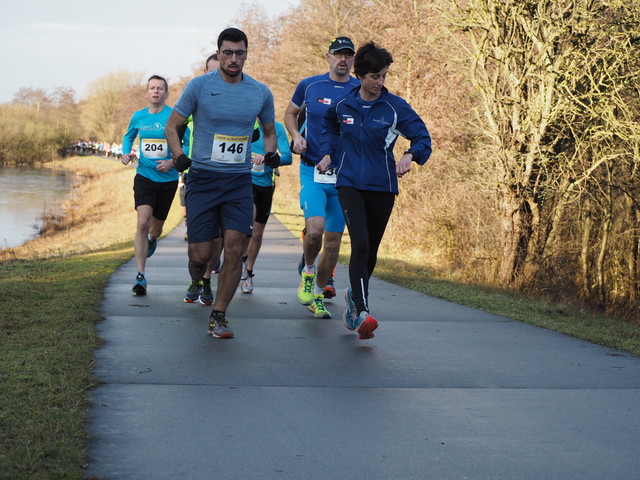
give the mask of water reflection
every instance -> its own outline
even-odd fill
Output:
[[[63,201],[70,190],[72,177],[67,175],[62,171],[24,167],[0,166],[0,248],[12,247],[20,245],[30,238],[37,235],[40,224],[40,219],[45,211],[50,211]]]

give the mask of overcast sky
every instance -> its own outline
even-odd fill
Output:
[[[4,3],[0,15],[0,103],[11,101],[20,87],[42,88],[50,94],[56,86],[72,86],[76,92],[76,100],[82,98],[89,83],[108,73],[122,70],[167,76],[169,80],[190,75],[194,66],[199,66],[206,56],[215,51],[214,44],[218,34],[240,15],[241,2],[225,0],[97,0],[21,0]],[[282,14],[298,4],[299,0],[253,0],[263,6],[270,17]]]

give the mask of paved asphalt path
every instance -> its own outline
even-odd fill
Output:
[[[182,302],[189,281],[183,225],[159,242],[155,255],[147,261],[148,296],[137,297],[130,294],[136,271],[133,259],[114,273],[104,293],[99,331],[105,342],[95,355],[96,375],[104,384],[92,392],[88,478],[117,479],[631,479],[640,479],[640,358],[428,296],[372,279],[370,303],[380,326],[373,340],[361,341],[341,323],[348,269],[339,264],[336,275],[339,296],[328,307],[334,318],[319,321],[296,301],[297,267],[301,243],[272,216],[255,270],[255,292],[251,295],[237,293],[226,313],[236,337],[226,341],[206,335],[210,308]]]

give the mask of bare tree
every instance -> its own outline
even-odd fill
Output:
[[[482,100],[487,135],[494,146],[489,167],[494,173],[497,206],[502,224],[503,252],[499,278],[503,285],[520,285],[531,280],[557,251],[559,227],[568,206],[579,198],[586,184],[600,173],[601,169],[620,155],[620,143],[612,139],[620,135],[637,140],[635,127],[630,124],[619,94],[623,85],[639,75],[628,68],[638,56],[637,29],[640,12],[637,4],[619,1],[573,0],[532,2],[524,0],[471,0],[465,5],[458,3],[457,25],[468,34],[472,82]]]
[[[12,103],[35,108],[37,111],[48,107],[51,105],[51,100],[45,90],[43,89],[27,87],[21,87],[14,95]]]
[[[87,130],[99,140],[112,141],[117,138],[121,138],[122,132],[117,130],[116,120],[120,99],[127,90],[134,86],[142,88],[142,74],[124,71],[112,72],[92,82],[87,89],[87,95],[82,108],[83,121]]]

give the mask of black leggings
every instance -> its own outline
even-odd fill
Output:
[[[349,187],[340,187],[337,192],[348,228],[351,241],[351,255],[349,263],[349,275],[352,292],[352,297],[358,312],[369,311],[368,300],[368,293],[369,279],[373,272],[377,261],[377,252],[394,205],[395,193],[359,190]]]

